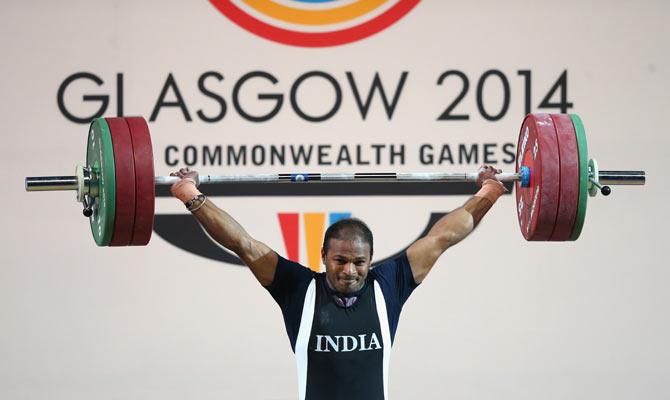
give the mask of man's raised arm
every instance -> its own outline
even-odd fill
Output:
[[[419,283],[423,281],[441,254],[449,248],[459,242],[470,234],[495,202],[506,190],[501,182],[496,179],[495,174],[502,172],[489,166],[482,166],[479,171],[477,183],[482,188],[462,206],[450,212],[435,223],[427,235],[413,243],[407,250],[407,255],[415,282]]]
[[[183,202],[213,239],[226,248],[234,252],[250,269],[259,282],[264,286],[268,286],[273,283],[278,258],[277,253],[263,243],[251,237],[238,222],[227,213],[219,208],[212,202],[204,197],[197,188],[198,183],[198,172],[183,168],[176,172],[170,174],[181,178],[181,180],[174,184],[171,189],[173,195]]]

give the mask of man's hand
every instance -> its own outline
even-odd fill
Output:
[[[186,168],[182,168],[175,172],[170,173],[170,176],[175,176],[180,178],[181,179],[191,179],[196,186],[196,188],[199,184],[199,175],[197,171],[191,170],[187,167]]]
[[[180,180],[174,183],[170,188],[172,195],[180,200],[184,203],[186,203],[193,199],[201,193],[197,188],[199,180],[197,171],[192,171],[187,168],[181,168],[178,172],[171,172],[170,176],[175,176],[180,178]]]
[[[489,165],[481,165],[478,170],[478,174],[476,182],[478,186],[482,187],[484,180],[491,179],[499,182],[498,177],[497,179],[496,174],[501,174],[502,170],[494,168]]]
[[[478,171],[478,176],[476,182],[478,186],[482,187],[489,180],[495,183],[502,188],[502,193],[507,193],[508,191],[502,182],[497,178],[496,174],[499,174],[503,171],[493,167],[489,165],[481,165]]]

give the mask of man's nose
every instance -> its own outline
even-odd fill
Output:
[[[355,266],[353,262],[350,262],[345,264],[344,272],[349,275],[353,275],[356,271],[356,270]]]

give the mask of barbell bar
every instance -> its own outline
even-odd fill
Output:
[[[581,120],[577,115],[557,114],[530,114],[524,119],[519,136],[517,151],[516,173],[498,173],[497,178],[503,182],[515,182],[519,226],[526,240],[576,240],[580,235],[585,216],[587,196],[595,196],[598,191],[605,195],[610,193],[609,185],[644,185],[646,180],[645,171],[615,171],[599,170],[596,160],[588,158],[585,133]],[[153,226],[156,185],[171,185],[180,178],[170,176],[154,176],[153,157],[150,133],[145,120],[140,117],[95,118],[89,129],[86,166],[77,166],[73,176],[45,176],[24,178],[26,192],[70,190],[77,192],[77,201],[84,203],[84,215],[89,218],[94,239],[99,246],[145,245],[149,242]],[[362,173],[296,173],[229,175],[199,175],[200,184],[251,183],[265,183],[394,182],[476,182],[477,173],[424,172],[416,173],[393,172],[387,173],[366,172]]]
[[[245,183],[320,183],[350,181],[363,182],[422,182],[427,181],[450,182],[476,182],[477,173],[447,173],[443,172],[411,173],[319,173],[224,175],[198,175],[200,184]],[[49,176],[25,177],[25,190],[29,192],[46,191],[82,191],[86,193],[91,185],[90,173],[86,173],[82,187],[76,175],[70,176]],[[599,171],[599,179],[591,181],[601,187],[605,185],[645,185],[645,171]],[[495,176],[502,182],[523,181],[522,173],[502,173]],[[177,182],[179,178],[172,176],[155,176],[155,186],[169,186]],[[522,188],[527,186],[522,183]]]
[[[477,178],[477,173],[452,173],[440,172],[418,173],[383,173],[372,172],[368,173],[298,173],[264,174],[220,175],[198,175],[200,184],[243,183],[320,183],[349,181],[364,182],[393,182],[397,181],[412,182],[432,181],[451,182],[475,182]],[[77,176],[60,176],[26,177],[25,182],[26,191],[47,191],[70,190],[88,192],[91,185],[90,172],[87,171],[82,185]],[[154,180],[155,185],[167,186],[176,183],[180,178],[172,176],[156,176]],[[502,182],[509,182],[523,179],[522,173],[502,173],[495,176]],[[529,175],[529,170],[524,168],[525,173]]]

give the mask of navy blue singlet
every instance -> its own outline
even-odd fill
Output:
[[[299,264],[280,257],[273,283],[267,288],[282,310],[287,333],[297,361],[299,400],[334,400],[338,399],[359,400],[388,400],[388,370],[391,346],[394,338],[402,306],[417,285],[414,281],[406,254],[397,257],[371,269],[365,284],[359,293],[357,301],[350,307],[345,308],[336,304],[327,285],[325,273],[316,273]]]

